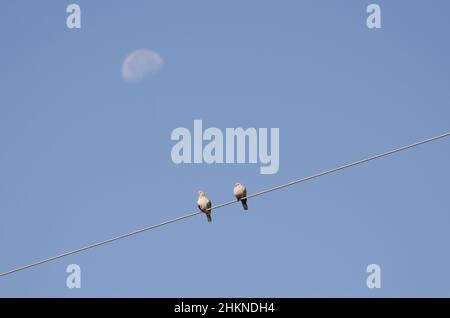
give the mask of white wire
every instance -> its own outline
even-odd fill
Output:
[[[329,174],[351,167],[390,155],[411,148],[439,139],[450,136],[450,132],[448,132],[443,134],[392,150],[364,159],[347,164],[309,176],[267,189],[247,196],[246,199],[253,198],[303,182],[322,176]],[[99,242],[80,248],[73,250],[26,265],[12,269],[6,272],[0,273],[0,277],[4,276],[36,266],[65,257],[74,254],[116,241],[125,238],[153,229],[203,213],[201,212],[195,212],[188,214],[146,227],[127,233]],[[232,200],[210,208],[211,211],[217,209],[239,202],[235,200]]]

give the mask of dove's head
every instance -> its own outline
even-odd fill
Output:
[[[201,197],[205,196],[205,194],[201,189],[199,192],[198,190],[199,197]]]
[[[237,187],[241,186],[241,185],[238,181],[236,184],[235,182],[235,187]]]

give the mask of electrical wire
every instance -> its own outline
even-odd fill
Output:
[[[347,164],[306,177],[302,178],[280,185],[249,195],[242,199],[250,199],[303,182],[313,179],[345,169],[400,152],[417,146],[450,136],[450,132],[448,132],[443,134],[395,149],[389,151]],[[40,265],[49,262],[71,255],[91,249],[119,240],[172,223],[195,216],[204,212],[200,212],[191,213],[140,229],[127,233],[99,242],[95,243],[51,257],[34,262],[27,265],[21,266],[2,273],[0,273],[0,277],[4,276]],[[232,200],[212,207],[207,210],[215,210],[239,202],[236,200]]]

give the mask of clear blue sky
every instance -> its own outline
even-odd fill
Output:
[[[215,204],[232,199],[232,187],[236,180],[246,184],[250,193],[450,130],[450,26],[448,1],[376,1],[382,8],[382,30],[369,30],[365,25],[367,1],[271,1],[77,1],[82,11],[82,29],[70,31],[66,26],[66,1],[3,1],[0,7],[0,272],[195,210],[198,189],[203,189]],[[450,200],[450,138],[249,201],[250,210],[246,215],[237,204],[213,213],[213,223],[208,225],[203,215],[0,279],[0,296],[250,296],[450,296]],[[280,171],[273,175],[259,175],[259,165],[175,165],[170,158],[172,129],[180,127],[192,128],[194,119],[202,119],[206,127],[280,127]],[[138,48],[149,48],[162,56],[165,65],[158,73],[136,84],[124,83],[119,72],[126,54]],[[377,262],[382,267],[382,289],[370,291],[366,286],[366,265]],[[66,265],[78,263],[82,270],[82,289],[70,291],[66,286]]]

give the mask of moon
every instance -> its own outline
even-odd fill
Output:
[[[160,70],[164,64],[163,60],[158,53],[148,49],[138,49],[128,54],[123,62],[121,71],[122,79],[127,82],[138,82],[150,75],[152,75]]]

